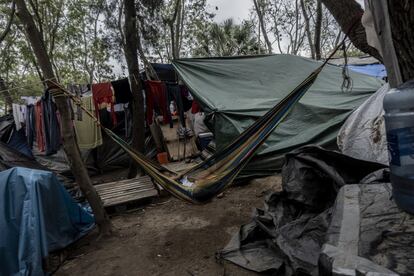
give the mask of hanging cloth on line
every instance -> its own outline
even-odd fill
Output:
[[[46,155],[55,154],[59,150],[61,142],[61,131],[59,122],[57,114],[57,108],[48,90],[47,89],[41,99],[42,105],[42,116],[44,140],[45,142]]]
[[[180,122],[181,124],[185,129],[186,125],[184,112],[184,107],[182,99],[181,90],[178,84],[171,83],[167,83],[168,101],[169,104],[173,99],[175,101],[179,114]]]
[[[44,130],[43,129],[43,114],[42,101],[38,101],[35,105],[35,127],[36,131],[35,132],[36,138],[36,142],[38,149],[40,152],[44,152],[45,150]]]
[[[149,80],[145,82],[146,90],[145,88],[146,96],[146,114],[148,126],[152,124],[154,120],[154,111],[163,116],[163,124],[167,124],[171,122],[171,115],[168,109],[168,100],[166,87],[164,83],[160,81],[153,81]]]
[[[128,103],[132,101],[132,94],[129,83],[128,78],[118,80],[114,81],[111,82],[114,92],[115,96],[115,103],[118,104],[124,104]]]
[[[107,82],[105,83],[92,84],[92,93],[96,111],[95,112],[97,118],[99,118],[99,110],[103,104],[106,104],[110,106],[112,121],[115,126],[117,124],[117,120],[116,115],[114,109],[114,99],[111,82]]]
[[[94,148],[103,144],[101,129],[96,125],[92,118],[83,113],[82,120],[74,120],[74,126],[78,144],[80,149],[90,149]],[[93,101],[92,96],[85,96],[81,98],[83,106],[92,113],[94,113],[95,109]]]

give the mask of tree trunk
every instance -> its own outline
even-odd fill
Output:
[[[0,77],[0,91],[3,91],[1,92],[4,96],[5,102],[5,114],[9,114],[12,109],[12,105],[13,101],[11,96],[8,90],[7,91],[7,87],[3,78]]]
[[[414,5],[413,1],[388,0],[389,17],[392,34],[392,39],[397,57],[402,79],[403,82],[410,80],[414,78],[414,54],[413,50],[414,40]]]
[[[125,38],[124,49],[130,80],[133,97],[133,101],[132,105],[133,109],[133,132],[132,147],[140,152],[144,152],[145,134],[144,105],[143,100],[142,89],[139,76],[138,49],[138,42],[137,19],[135,5],[135,0],[124,0],[124,12],[125,16],[124,31]],[[131,161],[130,169],[128,175],[129,179],[136,176],[138,172],[138,165],[135,161]]]
[[[368,54],[382,61],[382,57],[376,49],[368,45],[366,37],[366,33],[364,28],[361,22],[361,18],[363,14],[363,10],[361,6],[354,0],[321,0],[325,7],[329,10],[336,20],[345,34],[349,33],[349,37],[355,47]],[[349,30],[353,27],[351,31]]]
[[[24,0],[15,0],[18,11],[17,15],[24,26],[27,37],[31,44],[34,53],[45,78],[47,87],[55,94],[55,101],[61,116],[61,125],[64,144],[64,149],[68,159],[71,170],[79,187],[91,206],[94,213],[95,219],[100,231],[101,235],[109,235],[112,231],[112,225],[105,211],[101,200],[90,180],[89,176],[81,158],[80,151],[76,141],[71,120],[70,112],[68,107],[67,98],[55,84],[56,79],[51,62],[45,48],[44,42],[36,26]]]
[[[268,52],[270,55],[272,52],[272,45],[267,35],[267,34],[263,17],[263,13],[262,12],[261,7],[258,2],[260,0],[254,0],[254,2],[255,8],[257,13],[260,26],[260,27],[262,31],[265,42],[267,46]],[[260,50],[260,47],[259,48]]]
[[[311,54],[311,58],[313,59],[317,58],[315,56],[315,46],[310,29],[310,19],[308,14],[306,10],[306,6],[305,5],[304,0],[302,0],[300,1],[302,13],[304,18],[306,35],[308,39],[308,43],[310,48]]]
[[[322,4],[321,0],[317,0],[316,13],[315,29],[314,36],[314,40],[315,58],[316,60],[320,60],[321,58],[321,37],[322,17],[323,16],[322,9]]]

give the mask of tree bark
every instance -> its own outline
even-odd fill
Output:
[[[414,54],[413,50],[414,40],[414,5],[413,1],[388,0],[389,17],[392,34],[392,39],[397,57],[403,83],[414,78]]]
[[[366,53],[382,61],[382,58],[378,51],[367,43],[365,28],[363,26],[361,22],[361,18],[363,14],[363,10],[361,6],[354,0],[321,0],[324,5],[331,13],[340,26],[343,32],[347,35],[349,31],[349,37],[352,42],[357,48]],[[349,30],[353,27],[351,31]]]
[[[255,8],[257,13],[260,26],[260,27],[262,31],[265,42],[267,46],[267,49],[269,54],[272,54],[272,45],[267,35],[267,34],[263,17],[263,13],[262,12],[261,7],[258,2],[260,0],[254,0],[254,2]]]
[[[25,0],[16,0],[17,14],[24,26],[27,38],[29,40],[39,65],[43,73],[47,87],[53,92],[61,92],[56,94],[55,101],[61,117],[61,126],[65,152],[67,156],[71,170],[79,187],[91,206],[95,216],[95,220],[99,228],[101,235],[109,235],[112,231],[112,225],[104,209],[100,198],[92,184],[86,169],[83,163],[74,133],[67,101],[67,97],[63,94],[60,88],[55,85],[56,79],[51,62],[47,53],[44,42],[26,5]]]
[[[315,58],[316,60],[320,60],[321,58],[321,37],[322,17],[323,16],[322,9],[322,4],[321,0],[317,0],[316,13],[315,27],[314,38],[314,42]]]
[[[132,147],[140,152],[144,152],[145,138],[145,128],[144,105],[141,85],[139,75],[138,48],[138,43],[137,18],[134,0],[124,0],[124,16],[125,14],[124,32],[125,38],[124,49],[130,80],[133,97],[133,101],[132,105],[133,109],[133,132]],[[131,161],[128,177],[132,178],[136,176],[138,172],[138,165],[135,161]]]
[[[5,102],[5,114],[10,114],[8,113],[12,112],[12,107],[13,101],[11,96],[3,78],[0,77],[0,91],[3,91],[1,92],[4,96]]]

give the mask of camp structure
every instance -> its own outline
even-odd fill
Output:
[[[187,86],[206,114],[206,123],[213,132],[218,151],[223,148],[283,98],[321,64],[320,62],[292,55],[265,55],[258,56],[215,58],[204,58],[182,59],[174,61],[173,65],[180,78]],[[286,118],[270,136],[246,168],[242,171],[241,176],[252,176],[269,175],[281,169],[284,154],[298,147],[309,144],[317,144],[330,149],[336,149],[336,136],[341,126],[347,117],[373,93],[382,85],[382,81],[376,78],[350,71],[351,84],[350,88],[342,87],[343,79],[343,73],[340,67],[327,64],[306,94],[295,106]]]

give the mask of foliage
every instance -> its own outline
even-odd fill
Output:
[[[197,35],[197,42],[198,46],[193,51],[195,56],[227,56],[250,55],[257,54],[265,52],[265,49],[259,45],[258,40],[253,30],[253,24],[249,21],[244,21],[240,24],[235,24],[232,19],[226,19],[222,24],[213,23],[206,26],[204,30],[200,31]]]

